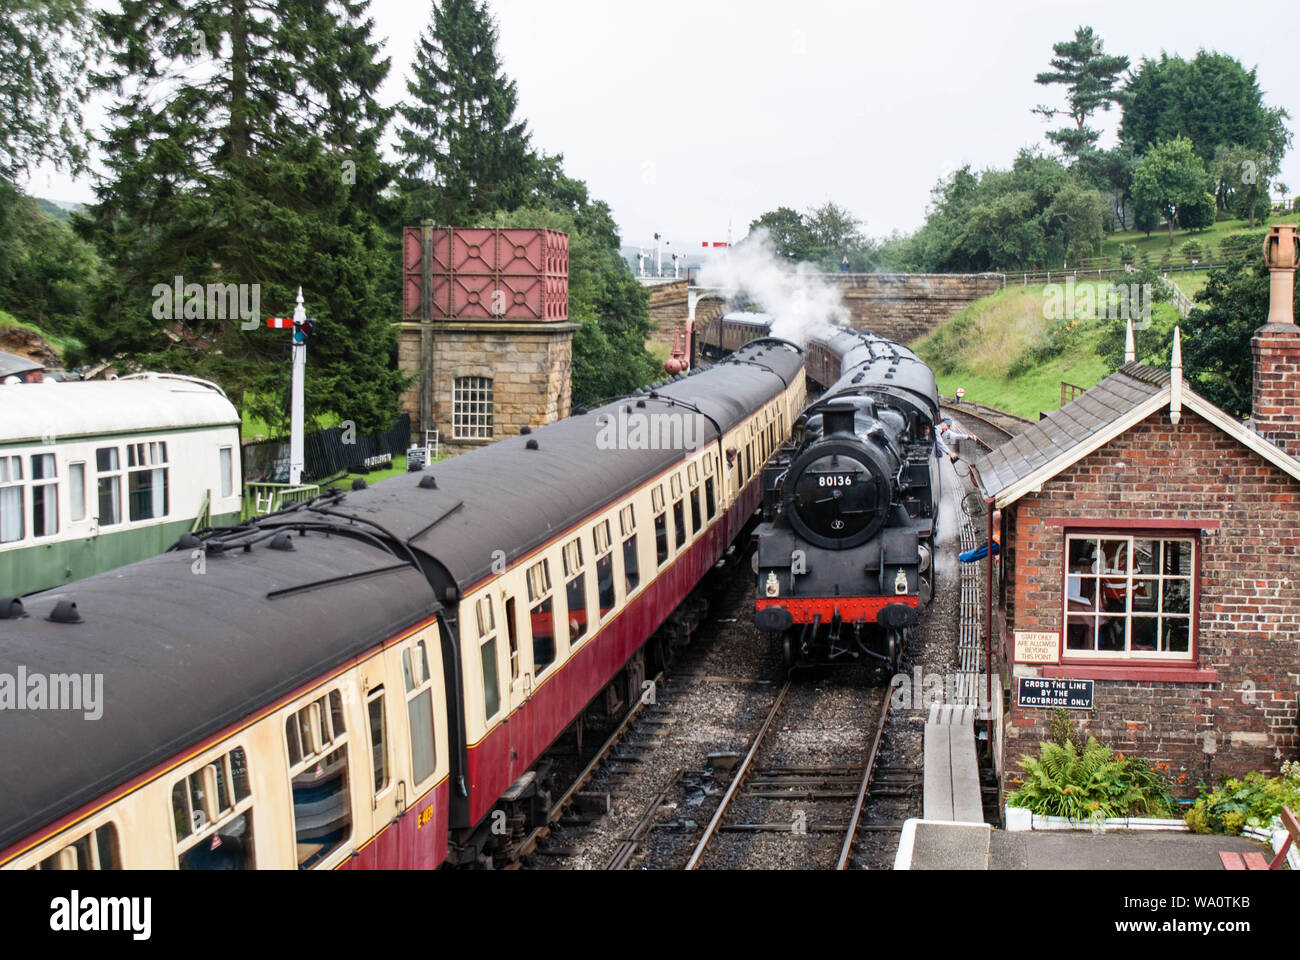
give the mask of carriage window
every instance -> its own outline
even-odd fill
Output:
[[[85,462],[80,463],[70,463],[69,470],[70,506],[70,522],[79,522],[85,520]]]
[[[100,526],[114,525],[122,522],[121,498],[121,468],[118,448],[101,448],[96,451],[97,470],[98,522]]]
[[[652,489],[652,511],[656,513],[663,511],[665,507],[665,496],[662,484],[661,484]]]
[[[702,519],[700,499],[700,492],[698,487],[692,489],[690,494],[693,532],[697,533],[701,530],[702,524]]]
[[[221,497],[226,498],[232,496],[234,487],[233,480],[233,449],[229,447],[224,447],[219,449],[219,468]]]
[[[629,504],[620,510],[620,529],[621,537],[626,538],[630,536],[634,532],[635,526],[635,512],[633,504]]]
[[[30,457],[32,488],[32,537],[42,537],[54,535],[58,532],[57,487],[57,472],[54,454],[37,454]]]
[[[476,613],[480,642],[480,656],[484,689],[485,719],[490,721],[498,712],[500,705],[499,680],[497,656],[496,627],[494,612],[490,596],[480,598],[476,605]]]
[[[253,807],[245,750],[239,747],[194,770],[173,785],[172,804],[179,869],[251,869],[255,867],[253,841]]]
[[[519,648],[516,621],[516,606],[514,597],[508,597],[505,603],[505,613],[509,650],[511,680],[518,680],[520,675],[519,658]]]
[[[659,513],[655,517],[656,552],[658,565],[662,566],[667,562],[669,551],[666,520],[666,513]]]
[[[585,573],[581,572],[582,562],[581,538],[576,538],[565,545],[563,552],[563,563],[566,580],[566,598],[569,620],[569,638],[572,645],[588,633],[588,617],[586,605],[585,580]]]
[[[699,471],[698,464],[693,462],[689,464],[688,463],[687,474],[688,485],[694,486],[698,484],[699,480]]]
[[[122,870],[117,830],[114,824],[107,823],[85,834],[53,854],[44,858],[39,864],[31,868],[39,870]]]
[[[596,571],[600,616],[602,620],[613,609],[615,602],[612,541],[609,521],[605,520],[595,526],[596,562]]]
[[[0,457],[0,543],[17,542],[25,537],[24,511],[24,498],[22,457]]]
[[[161,518],[168,514],[168,492],[167,445],[164,441],[128,444],[129,507],[131,521]]]
[[[556,654],[554,613],[548,560],[542,560],[529,569],[527,576],[530,608],[530,620],[532,632],[534,671],[539,675],[555,662]]]
[[[1105,659],[1191,659],[1191,612],[1194,607],[1195,540],[1189,539],[1161,539],[1120,534],[1067,537],[1066,644],[1066,655]]]
[[[680,474],[674,474],[670,480],[670,485],[673,498],[676,499],[681,498],[683,489],[682,480]]]
[[[707,512],[707,516],[711,519],[715,516],[716,510],[716,504],[713,477],[708,477],[705,482],[705,492]]]
[[[637,537],[634,533],[623,542],[624,575],[625,579],[625,596],[630,594],[639,586],[639,570],[637,546]]]
[[[433,710],[433,679],[430,673],[425,640],[418,640],[404,651],[403,659],[409,729],[411,741],[412,777],[416,787],[432,776],[436,768],[435,733]]]
[[[376,795],[382,792],[388,784],[389,778],[387,756],[387,734],[384,691],[383,686],[378,686],[367,696],[367,710],[370,729],[374,791]]]
[[[685,545],[686,539],[686,526],[684,501],[679,500],[674,503],[674,510],[675,538],[676,549],[680,550]]]

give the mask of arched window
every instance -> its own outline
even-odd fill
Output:
[[[473,377],[456,378],[454,385],[453,423],[453,438],[458,439],[491,439],[493,435],[493,382],[491,378]]]

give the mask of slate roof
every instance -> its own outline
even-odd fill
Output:
[[[992,497],[1071,450],[1166,388],[1170,381],[1170,372],[1133,362],[1125,364],[1114,373],[1067,404],[993,450],[974,463],[986,496]]]

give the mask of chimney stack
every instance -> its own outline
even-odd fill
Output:
[[[1252,339],[1252,351],[1254,360],[1252,416],[1257,432],[1294,456],[1300,453],[1300,330],[1295,323],[1293,307],[1295,272],[1300,261],[1300,240],[1295,226],[1279,225],[1273,227],[1264,242],[1264,258],[1270,272],[1270,307],[1266,324],[1258,329]]]

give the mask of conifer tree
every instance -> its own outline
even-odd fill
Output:
[[[1048,132],[1046,137],[1067,156],[1077,157],[1093,146],[1100,137],[1100,132],[1087,126],[1087,119],[1099,109],[1109,111],[1112,103],[1119,102],[1120,95],[1116,88],[1120,73],[1128,68],[1130,62],[1127,56],[1105,54],[1101,37],[1095,35],[1091,27],[1078,27],[1074,39],[1053,44],[1054,57],[1051,61],[1052,71],[1037,74],[1034,82],[1044,85],[1060,84],[1066,86],[1069,109],[1063,110],[1041,105],[1033,111],[1049,119],[1062,114],[1071,119],[1075,125]]]
[[[93,78],[97,87],[119,92],[103,147],[108,174],[96,186],[98,199],[77,227],[98,246],[107,274],[82,335],[88,358],[124,356],[126,364],[205,375],[219,381],[243,407],[273,423],[281,416],[288,375],[287,336],[265,330],[264,317],[289,314],[299,284],[318,333],[309,347],[308,416],[332,412],[368,430],[389,425],[403,378],[392,369],[394,306],[383,299],[380,285],[386,254],[376,216],[391,172],[380,156],[377,143],[391,114],[373,98],[390,65],[372,38],[366,0],[135,0],[98,17],[110,49],[109,69]],[[156,290],[179,277],[187,284],[249,284],[260,291],[259,317],[218,316],[159,301]]]
[[[483,0],[433,0],[430,25],[420,37],[408,89],[410,100],[399,108],[403,122],[398,129],[407,222],[429,217],[444,225],[462,225],[492,211],[516,209],[527,197],[536,166],[525,123],[514,119],[518,95],[515,83],[505,76],[496,52],[497,30]]]

